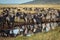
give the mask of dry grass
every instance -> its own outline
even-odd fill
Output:
[[[60,5],[57,5],[47,4],[41,5],[43,4],[35,5],[30,4],[28,5],[29,4],[23,5],[25,4],[21,5],[1,5],[0,3],[0,7],[36,7],[47,8],[51,8],[60,9]]]

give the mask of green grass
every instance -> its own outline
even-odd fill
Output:
[[[29,37],[25,36],[19,36],[12,38],[4,38],[7,40],[60,40],[60,27],[58,27],[54,30],[52,30],[48,32],[38,33],[33,35]]]
[[[17,40],[60,40],[60,27],[59,27],[54,30],[50,30],[52,31],[42,33],[38,33],[32,36],[28,37],[21,37],[19,36],[14,39]]]

